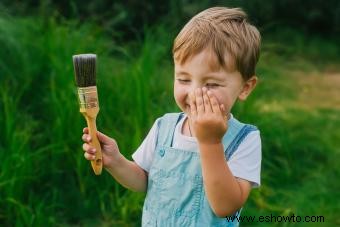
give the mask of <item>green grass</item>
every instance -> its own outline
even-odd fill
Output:
[[[97,125],[100,130],[116,139],[123,154],[128,158],[142,141],[155,119],[166,112],[177,111],[172,92],[172,77],[171,44],[175,33],[161,26],[147,31],[144,39],[118,46],[97,26],[89,23],[81,25],[74,21],[57,22],[54,18],[47,21],[37,18],[20,18],[0,17],[0,100],[0,158],[1,162],[0,181],[0,224],[7,226],[70,226],[74,225],[139,226],[144,194],[128,191],[120,186],[105,171],[99,178],[94,175],[89,164],[83,157],[81,136],[85,121],[79,112],[75,88],[72,61],[72,54],[92,52],[98,54],[98,82],[100,109]],[[335,44],[317,38],[309,39],[297,32],[285,31],[264,40],[263,51],[258,70],[261,83],[246,103],[238,103],[234,110],[235,116],[241,120],[255,124],[260,128],[263,145],[262,188],[253,191],[242,215],[286,215],[292,213],[296,215],[324,215],[328,224],[340,222],[337,215],[340,210],[338,201],[339,157],[339,110],[334,109],[307,111],[288,104],[295,100],[298,85],[285,76],[295,69],[307,72],[323,69],[328,55],[331,61],[340,60],[339,49]],[[323,61],[314,63],[320,53]]]

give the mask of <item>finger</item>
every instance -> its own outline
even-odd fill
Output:
[[[215,113],[219,113],[221,111],[219,105],[219,104],[216,98],[211,91],[207,91],[207,94],[209,98],[211,105],[212,111]]]
[[[220,108],[222,112],[223,114],[225,110],[224,104],[222,104],[221,103]]]
[[[86,128],[83,128],[83,133],[88,134],[89,132],[88,127],[84,127]]]
[[[186,106],[185,111],[189,117],[191,114],[191,108],[190,104]]]
[[[195,91],[195,97],[197,109],[198,116],[199,115],[204,113],[204,105],[203,96],[201,88],[197,88]]]
[[[90,154],[86,152],[84,154],[85,159],[90,160],[95,160],[95,155]]]
[[[196,101],[195,98],[196,100],[195,95],[195,91],[191,91],[189,94],[190,101],[189,99],[190,103],[192,103],[196,105]]]
[[[190,102],[190,112],[192,116],[196,116],[197,114],[197,109],[195,101],[195,97],[194,92],[192,92],[189,94]]]
[[[91,136],[88,134],[83,134],[82,139],[84,142],[91,142]]]
[[[202,89],[203,94],[203,98],[205,111],[209,113],[213,112],[212,109],[211,105],[210,100],[207,94],[207,89],[208,88],[204,87]]]
[[[97,150],[89,145],[90,144],[84,143],[82,147],[84,148],[82,149],[86,152],[84,153],[95,154],[96,151]]]
[[[225,118],[227,118],[226,111],[224,104],[222,104],[220,105],[221,113]]]

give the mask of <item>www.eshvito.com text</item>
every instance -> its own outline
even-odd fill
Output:
[[[243,216],[237,217],[233,216],[227,217],[228,221],[232,222],[236,220],[238,222],[268,222],[266,223],[273,222],[283,223],[288,222],[293,223],[306,222],[317,223],[321,223],[325,222],[325,220],[324,216],[317,216],[313,215],[309,216],[303,216],[295,215],[293,214],[288,216],[278,215],[274,215],[270,214],[272,215],[249,216]]]

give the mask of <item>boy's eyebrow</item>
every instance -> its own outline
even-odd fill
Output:
[[[174,72],[178,75],[184,75],[191,76],[188,72],[180,70],[181,71],[176,71]]]
[[[213,79],[218,81],[222,81],[225,79],[223,78],[219,75],[214,73],[210,73],[204,76],[203,77],[202,79],[206,80]],[[175,73],[176,75],[191,76],[191,74],[185,71],[179,70],[180,71],[175,71]]]

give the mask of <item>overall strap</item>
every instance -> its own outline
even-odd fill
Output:
[[[225,153],[227,160],[229,160],[243,140],[250,132],[255,131],[258,129],[256,127],[252,125],[246,124],[240,122],[234,118],[233,118],[228,121],[228,130],[226,134],[225,134],[223,138],[223,142]]]
[[[183,116],[183,113],[168,113],[161,117],[158,123],[158,135],[156,143],[156,147],[159,146],[165,145],[166,146],[172,146],[173,137],[175,129],[177,124]]]

